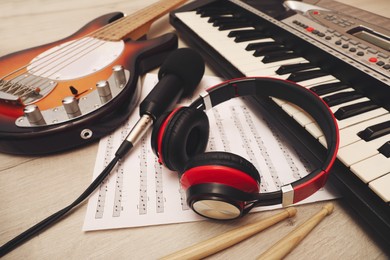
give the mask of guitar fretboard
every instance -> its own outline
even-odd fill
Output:
[[[111,41],[119,41],[128,37],[134,40],[136,40],[143,36],[149,30],[151,23],[155,21],[160,18],[171,10],[176,8],[188,0],[162,0],[139,11],[135,13],[130,16],[126,16],[94,32],[91,36],[101,39]]]

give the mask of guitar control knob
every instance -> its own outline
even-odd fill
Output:
[[[126,82],[126,77],[125,72],[123,66],[119,65],[117,65],[113,67],[113,72],[115,80],[116,86],[119,88],[123,88],[125,86]]]
[[[71,119],[81,115],[81,112],[78,104],[78,100],[73,96],[71,96],[64,98],[62,101],[63,105],[68,116]]]
[[[102,103],[103,104],[107,102],[112,99],[112,96],[110,86],[108,81],[106,81],[102,80],[102,81],[97,82],[96,86],[98,91],[99,96]]]
[[[24,108],[24,114],[27,119],[32,126],[46,125],[46,123],[40,110],[37,105],[29,105]]]

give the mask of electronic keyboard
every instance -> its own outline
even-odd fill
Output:
[[[390,61],[389,18],[378,17],[382,22],[373,24],[342,13],[325,8],[294,1],[256,1],[250,0],[238,1],[198,0],[170,13],[170,22],[189,45],[201,52],[212,69],[218,74],[226,78],[234,78],[246,76],[269,76],[293,81],[315,92],[327,103],[337,119],[341,137],[338,159],[330,176],[330,180],[342,194],[345,200],[368,225],[374,229],[381,239],[390,245]],[[271,98],[255,98],[261,112],[268,114],[270,118],[308,159],[320,162],[326,151],[322,133],[312,119],[305,112],[285,101]]]

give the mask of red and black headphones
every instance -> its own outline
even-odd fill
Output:
[[[179,173],[181,186],[186,192],[188,205],[197,213],[205,217],[213,219],[235,219],[249,212],[253,207],[280,204],[287,206],[306,198],[325,185],[330,170],[336,158],[339,144],[339,135],[337,123],[328,106],[313,92],[292,82],[272,78],[255,77],[230,80],[210,88],[188,107],[180,107],[161,116],[157,121],[153,129],[151,141],[153,150],[163,164],[168,168]],[[215,106],[232,98],[244,96],[258,96],[279,98],[297,105],[313,117],[324,134],[327,146],[327,155],[321,166],[302,178],[281,188],[281,190],[267,193],[259,193],[260,175],[254,166],[247,160],[235,154],[224,152],[205,152],[209,135],[209,121],[205,112]]]

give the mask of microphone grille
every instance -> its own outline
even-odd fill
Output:
[[[161,66],[158,75],[160,80],[164,75],[169,74],[173,74],[180,78],[183,83],[184,83],[183,88],[184,88],[183,95],[186,95],[193,91],[202,79],[205,69],[205,64],[201,55],[197,52],[189,48],[180,48],[171,53],[165,60]]]

